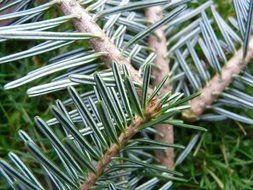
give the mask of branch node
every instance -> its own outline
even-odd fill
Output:
[[[203,98],[201,99],[197,97],[190,101],[191,108],[191,112],[193,112],[197,119],[204,111],[207,107],[211,105],[217,99],[218,95],[224,91],[233,81],[236,76],[241,73],[251,59],[253,55],[253,37],[251,37],[249,44],[249,49],[247,54],[243,62],[241,58],[243,54],[243,48],[240,48],[234,55],[223,67],[219,76],[218,72],[207,84],[201,91],[201,95]],[[183,111],[184,118],[187,120],[192,121],[192,115],[187,112],[185,114]],[[205,105],[202,107],[198,106],[200,105]],[[189,114],[189,119],[188,117]]]

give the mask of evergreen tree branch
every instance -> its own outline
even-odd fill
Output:
[[[164,31],[164,27],[160,27],[155,31],[155,35],[151,35],[149,38],[148,43],[149,41],[149,46],[156,51],[156,57],[154,61],[154,64],[159,68],[154,68],[152,72],[154,76],[154,85],[157,86],[162,80],[164,76],[168,75],[168,74],[170,70],[169,65],[169,61],[167,58],[167,53],[166,36]],[[168,124],[160,124],[155,127],[157,131],[158,131],[165,135],[163,136],[156,135],[156,140],[159,141],[169,143],[174,143],[174,137],[173,126]],[[161,164],[169,168],[173,168],[174,166],[174,153],[173,148],[167,148],[166,152],[166,156],[165,153],[161,151],[157,151],[156,153],[158,158],[159,159]],[[163,12],[162,7],[158,6],[154,7],[151,7],[146,10],[146,14],[148,19],[151,23],[155,23],[162,19],[163,17]],[[167,81],[167,82],[163,87],[161,90],[164,94],[170,91],[171,91],[171,87],[169,83],[169,81]]]
[[[87,177],[85,181],[81,186],[80,190],[87,190],[91,189],[91,187],[95,185],[95,184],[99,178],[103,173],[105,169],[110,163],[112,160],[112,158],[118,156],[120,150],[122,150],[129,141],[140,129],[140,127],[149,122],[153,119],[157,111],[157,107],[155,105],[154,107],[150,106],[151,107],[147,108],[147,112],[144,117],[145,118],[140,117],[136,117],[132,125],[131,125],[124,131],[120,134],[118,143],[113,143],[107,151],[103,156],[101,160],[96,164],[96,170],[97,172],[95,173],[91,171],[87,174]]]
[[[97,52],[105,52],[108,54],[103,57],[103,60],[108,67],[111,68],[111,66],[112,62],[116,62],[121,70],[123,65],[125,65],[128,69],[133,79],[136,83],[142,84],[140,77],[138,76],[138,72],[132,67],[128,60],[124,57],[120,51],[110,39],[96,23],[86,10],[75,0],[57,0],[58,3],[60,7],[65,15],[77,15],[77,19],[73,21],[75,28],[81,32],[88,32],[100,36],[100,38],[98,39],[94,39],[90,40],[90,44],[93,49]]]
[[[190,101],[191,109],[183,112],[183,117],[189,120],[193,121],[197,120],[200,115],[204,112],[206,108],[210,105],[217,99],[218,95],[224,91],[233,81],[234,76],[240,73],[247,65],[253,56],[253,37],[251,37],[249,44],[249,49],[244,59],[243,58],[243,48],[242,48],[236,52],[234,56],[230,59],[222,69],[221,74],[216,74],[201,91],[201,96],[197,97]]]

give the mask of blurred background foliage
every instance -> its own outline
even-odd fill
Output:
[[[209,130],[202,138],[192,153],[181,166],[180,170],[187,175],[185,177],[189,179],[189,183],[176,183],[173,189],[216,189],[239,190],[253,189],[253,126],[247,126],[231,121],[210,123],[205,122],[197,123],[201,126],[205,127]],[[10,150],[14,152],[17,150],[22,151],[23,144],[20,141],[17,133],[18,129],[24,129],[32,135],[36,135],[34,130],[33,117],[39,115],[45,119],[50,118],[49,107],[57,98],[64,99],[65,95],[64,91],[58,92],[53,94],[30,98],[26,94],[27,89],[30,84],[22,86],[13,90],[3,91],[4,84],[16,78],[23,76],[29,71],[33,70],[47,64],[47,60],[54,55],[59,54],[61,50],[53,52],[18,61],[7,64],[0,65],[0,157],[5,157]],[[25,48],[23,47],[30,44],[26,42],[11,42],[11,46],[9,43],[0,43],[0,57],[4,55],[9,54],[14,51],[17,52]],[[218,11],[225,18],[233,14],[233,9],[231,0],[219,1],[221,0],[215,0],[216,6]],[[187,133],[190,130],[175,129],[175,140],[180,140],[183,144],[188,142],[192,135]],[[253,113],[245,109],[243,114],[250,115],[253,119]],[[4,185],[0,183],[0,190],[5,189]],[[50,17],[50,14],[56,14],[54,11],[45,16]],[[42,80],[50,81],[50,77]],[[67,28],[72,26],[63,26]],[[86,44],[80,44],[85,46]]]

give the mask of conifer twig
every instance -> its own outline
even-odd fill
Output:
[[[111,66],[112,62],[116,62],[118,65],[120,69],[121,69],[124,64],[127,68],[131,74],[133,80],[139,84],[142,84],[142,82],[139,76],[138,77],[138,72],[132,67],[129,61],[122,55],[120,51],[110,39],[96,23],[86,10],[75,0],[57,0],[58,3],[61,9],[65,15],[76,15],[77,17],[78,18],[73,21],[75,28],[81,32],[86,32],[95,34],[99,36],[100,36],[100,38],[92,39],[90,40],[90,44],[93,49],[97,52],[105,52],[108,54],[107,55],[103,57],[103,60],[107,66],[107,67],[111,68]]]
[[[126,145],[129,140],[138,132],[140,127],[147,123],[154,117],[154,113],[158,112],[157,111],[157,107],[155,106],[153,107],[152,105],[147,108],[147,112],[144,117],[145,118],[137,117],[136,117],[132,125],[129,126],[125,131],[120,134],[119,139],[119,143],[113,143],[107,151],[102,158],[96,165],[96,170],[97,172],[95,173],[91,171],[87,174],[87,177],[83,184],[82,184],[80,189],[83,190],[87,190],[91,189],[91,187],[95,185],[95,184],[99,178],[103,173],[105,169],[110,163],[111,162],[113,157],[116,157],[119,153],[119,151],[123,149]]]
[[[149,38],[148,43],[149,41],[149,47],[150,47],[156,51],[156,57],[154,61],[154,62],[158,67],[159,68],[154,68],[152,74],[154,75],[155,81],[154,79],[154,84],[155,86],[159,84],[163,78],[164,76],[168,75],[170,69],[169,68],[169,61],[166,56],[167,54],[166,36],[164,32],[164,28],[160,27],[155,31],[155,35],[151,35]],[[163,136],[156,135],[156,140],[159,141],[169,143],[173,143],[174,141],[174,136],[173,127],[172,125],[164,124],[160,124],[156,126],[156,130],[157,130],[163,134],[165,135]],[[160,161],[161,164],[171,169],[174,167],[174,153],[173,148],[167,148],[166,153],[165,155],[163,151],[157,151],[157,156]],[[163,12],[162,7],[158,6],[146,9],[146,14],[148,18],[148,19],[151,23],[155,23],[162,19],[163,17]],[[164,93],[171,91],[171,87],[169,83],[169,81],[167,81],[167,82],[161,91]]]
[[[217,99],[218,95],[224,91],[233,81],[234,76],[240,73],[247,65],[253,56],[253,38],[252,36],[249,43],[249,47],[248,52],[244,60],[243,59],[243,48],[242,48],[236,52],[234,56],[230,59],[222,69],[220,76],[217,73],[201,91],[201,95],[197,97],[190,101],[191,109],[183,112],[183,117],[188,120],[193,121],[197,120],[201,114],[205,111],[206,107],[210,105]]]

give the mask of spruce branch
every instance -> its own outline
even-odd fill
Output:
[[[132,67],[128,60],[124,57],[120,51],[110,39],[96,23],[86,10],[75,0],[56,0],[59,5],[59,6],[65,15],[77,15],[77,19],[73,21],[75,28],[81,32],[86,32],[94,34],[101,37],[98,39],[94,39],[90,40],[90,44],[93,49],[97,52],[103,52],[108,53],[103,58],[103,60],[109,68],[111,68],[111,64],[115,62],[117,63],[120,69],[122,69],[122,66],[125,64],[132,76],[133,80],[137,83],[141,84],[142,83],[137,71]]]
[[[140,129],[140,127],[149,122],[150,122],[153,117],[157,111],[157,107],[154,107],[147,111],[147,112],[144,117],[145,118],[140,117],[136,117],[132,125],[131,125],[124,131],[120,134],[118,141],[118,143],[113,143],[104,155],[102,159],[97,163],[96,168],[96,173],[95,173],[91,171],[87,174],[87,177],[85,181],[81,186],[81,190],[89,190],[96,183],[99,178],[103,173],[105,169],[110,163],[112,160],[112,158],[118,156],[120,150],[122,150],[129,141]]]
[[[191,109],[183,112],[183,117],[187,119],[188,120],[193,121],[197,120],[200,115],[205,111],[205,109],[215,101],[220,93],[221,93],[233,82],[234,76],[240,74],[240,73],[247,65],[253,56],[253,37],[251,37],[249,42],[249,46],[248,51],[244,59],[243,58],[243,48],[240,48],[235,54],[226,64],[222,69],[221,73],[215,75],[201,91],[201,93],[199,97],[197,97],[190,101]]]
[[[154,173],[156,178],[170,180],[184,180],[181,173],[152,163],[154,160],[152,155],[149,155],[149,151],[160,150],[166,150],[167,147],[184,148],[183,146],[166,143],[157,142],[150,139],[148,137],[135,139],[135,135],[140,132],[150,131],[151,127],[160,123],[173,122],[170,118],[174,116],[186,108],[185,103],[189,98],[181,99],[181,94],[173,95],[177,99],[172,102],[169,96],[165,96],[161,101],[156,97],[157,92],[151,95],[152,99],[147,100],[142,106],[137,96],[136,90],[126,68],[124,68],[124,79],[115,63],[114,62],[113,67],[114,78],[116,83],[116,88],[108,87],[99,74],[94,74],[96,93],[96,97],[91,98],[89,94],[88,97],[92,103],[84,101],[74,87],[69,87],[68,91],[76,109],[68,112],[64,104],[59,101],[56,102],[56,106],[52,106],[52,112],[55,118],[50,121],[46,122],[39,117],[35,117],[36,128],[51,144],[61,164],[57,164],[52,160],[48,158],[46,153],[40,149],[28,134],[21,130],[19,134],[21,138],[25,143],[29,151],[34,157],[38,161],[55,184],[63,189],[68,189],[68,188],[85,190],[94,188],[99,189],[107,189],[108,184],[116,184],[121,181],[118,171],[120,170],[126,173],[127,184],[122,183],[122,187],[136,188],[140,184],[131,183],[130,181],[136,174],[146,176],[148,181],[150,172]],[[38,181],[35,185],[32,180],[37,178],[30,172],[31,178],[23,175],[23,168],[28,169],[18,156],[14,164],[21,163],[23,167],[19,170],[0,159],[0,165],[11,185],[17,180],[23,185],[36,189],[43,189],[41,184]],[[125,105],[129,105],[132,111],[129,115],[125,115],[123,110],[125,110],[123,104],[119,104],[116,89],[119,90],[119,94]],[[144,81],[149,81],[150,77],[150,65],[148,64],[144,70]],[[56,134],[54,124],[60,125],[61,129]],[[147,88],[142,88],[143,97],[147,95]],[[191,128],[203,131],[203,128],[198,128],[195,126],[189,126]],[[182,122],[177,120],[179,126],[183,126]],[[80,123],[86,127],[79,129]],[[183,150],[182,154],[183,155],[189,154]],[[157,185],[162,185],[158,180]],[[144,187],[145,183],[138,187]],[[118,160],[123,162],[119,165]],[[108,178],[113,176],[113,180]],[[182,155],[179,159],[182,161]],[[175,177],[170,175],[180,176]]]
[[[158,68],[153,69],[152,73],[154,76],[154,85],[157,85],[156,86],[162,81],[164,76],[168,75],[168,74],[170,70],[169,65],[169,61],[167,58],[167,53],[166,36],[164,31],[164,27],[159,27],[154,33],[156,34],[150,36],[148,42],[150,47],[156,51],[156,57],[154,61],[154,63]],[[161,132],[165,136],[156,135],[156,140],[159,141],[169,143],[173,143],[174,141],[174,137],[173,126],[168,124],[160,124],[155,127],[157,131]],[[156,153],[159,160],[160,160],[161,164],[169,168],[173,168],[174,166],[174,153],[173,148],[168,147],[165,155],[164,152],[158,151]],[[162,7],[158,6],[155,7],[147,8],[146,13],[147,17],[149,21],[149,22],[153,23],[157,22],[163,18],[163,11]],[[171,91],[171,87],[169,83],[169,81],[167,81],[167,82],[160,91],[164,93]]]

